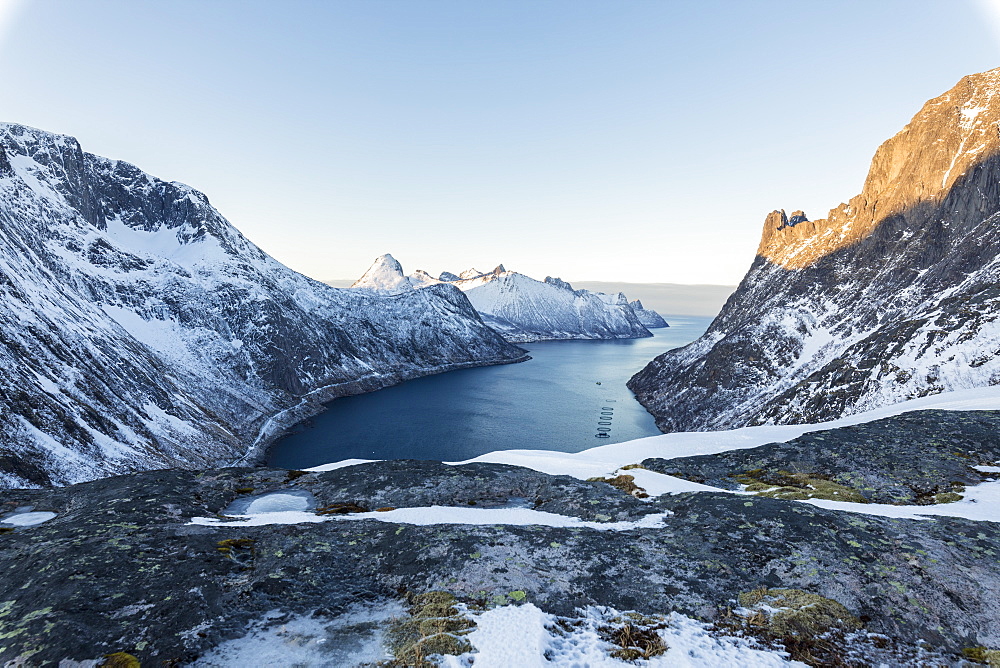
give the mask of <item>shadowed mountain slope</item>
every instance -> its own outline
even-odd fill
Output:
[[[0,141],[0,487],[73,482],[138,469],[221,465],[263,447],[284,427],[318,410],[323,400],[374,389],[408,378],[451,368],[516,361],[525,355],[484,325],[462,292],[446,284],[394,298],[337,289],[307,278],[276,262],[244,237],[211,206],[206,196],[182,184],[160,181],[129,164],[84,153],[75,139],[17,125],[1,124]]]
[[[690,345],[659,356],[628,383],[664,430],[720,429],[752,424],[809,422],[830,419],[919,396],[1000,382],[1000,328],[997,324],[1000,285],[1000,69],[963,78],[952,90],[928,102],[906,127],[878,149],[862,194],[832,210],[826,219],[811,221],[800,211],[788,216],[782,210],[768,214],[756,260],[705,335]]]

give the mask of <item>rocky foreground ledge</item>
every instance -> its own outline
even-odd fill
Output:
[[[831,510],[789,499],[710,492],[677,494],[643,499],[604,482],[554,476],[515,466],[483,463],[450,466],[435,462],[387,461],[318,472],[241,468],[204,471],[151,471],[55,489],[0,491],[0,584],[0,661],[49,666],[68,659],[90,667],[129,654],[146,665],[193,663],[227,641],[301,617],[322,622],[363,604],[395,612],[395,665],[418,665],[434,652],[459,654],[472,648],[460,639],[471,621],[448,622],[458,611],[527,604],[568,619],[594,604],[637,613],[626,626],[636,633],[672,611],[714,623],[717,633],[741,635],[761,647],[783,647],[812,665],[862,665],[877,659],[891,665],[961,665],[964,654],[982,659],[1000,640],[1000,524],[954,518],[897,519]],[[947,423],[955,434],[951,452],[980,452],[992,436],[981,421],[1000,419],[984,412],[959,414],[979,421]],[[428,608],[453,644],[419,646],[430,634],[420,623]],[[808,613],[802,623],[774,626],[775,610],[795,603]],[[916,428],[913,415],[881,421],[898,434]],[[741,452],[762,451],[772,468],[789,468],[770,445]],[[660,465],[710,473],[702,462],[659,460]],[[625,644],[617,658],[640,661],[646,650]],[[942,439],[912,438],[911,458]]]

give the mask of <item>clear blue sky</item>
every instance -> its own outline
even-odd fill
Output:
[[[962,75],[1000,66],[996,12],[972,0],[761,1],[675,0],[474,0],[252,1],[0,0],[0,118],[76,136],[88,151],[134,163],[154,175],[198,187],[245,234],[282,262],[318,279],[355,278],[380,253],[391,252],[410,270],[487,269],[500,262],[536,277],[641,282],[736,283],[751,263],[765,214],[774,208],[803,209],[814,219],[858,192],[876,146],[902,127],[925,100],[950,88]]]

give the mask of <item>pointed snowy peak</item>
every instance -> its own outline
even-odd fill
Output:
[[[641,300],[637,299],[631,302],[630,301],[630,306],[635,310],[644,310],[644,308],[641,302]]]
[[[414,289],[407,279],[399,262],[388,253],[378,257],[362,277],[350,287],[355,288],[362,288],[395,294]]]
[[[475,268],[471,268],[464,271],[459,274],[459,278],[464,280],[474,278],[475,278],[484,274]]]
[[[506,272],[506,270],[503,264],[500,264],[495,267],[491,273],[494,275],[498,276]]]
[[[441,283],[441,281],[435,278],[424,270],[418,269],[408,277],[409,282],[413,287],[418,288]]]
[[[451,282],[455,281],[460,280],[459,276],[453,273],[447,271],[443,271],[439,276],[439,280],[445,282]]]

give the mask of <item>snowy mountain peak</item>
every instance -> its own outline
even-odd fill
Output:
[[[389,294],[397,294],[414,289],[405,275],[401,264],[390,254],[385,254],[378,257],[362,277],[350,287],[355,288],[363,288]]]
[[[433,277],[429,273],[422,269],[418,269],[412,274],[408,278],[409,283],[414,287],[424,287],[429,285],[441,283],[442,281]]]
[[[592,339],[633,338],[651,336],[647,328],[669,327],[657,313],[632,306],[622,292],[611,295],[573,289],[570,284],[557,278],[547,277],[544,282],[514,271],[509,271],[501,264],[486,274],[471,267],[458,276],[444,271],[438,280],[421,269],[404,278],[398,263],[387,270],[376,260],[379,269],[369,278],[376,266],[352,286],[371,289],[376,285],[389,285],[388,293],[394,290],[405,291],[408,287],[425,289],[434,286],[456,288],[463,292],[487,325],[495,329],[512,343],[556,339]]]
[[[826,218],[809,221],[801,211],[788,217],[777,211],[767,215],[757,255],[789,270],[803,268],[834,252],[850,247],[871,235],[887,220],[921,215],[920,210],[936,206],[948,198],[953,190],[963,191],[983,165],[1000,153],[1000,134],[996,129],[1000,123],[1000,68],[964,77],[949,91],[928,101],[902,130],[882,144],[877,150],[861,193],[830,211]],[[978,206],[976,216],[984,211]]]
[[[1000,383],[1000,170],[1000,75],[1000,69],[963,78],[954,88],[924,104],[908,125],[878,148],[862,193],[831,212],[828,218],[810,221],[800,212],[775,211],[768,215],[758,254],[740,285],[703,337],[685,347],[662,354],[632,379],[629,385],[664,430],[704,430],[770,423],[803,423],[835,418],[926,395]]]

